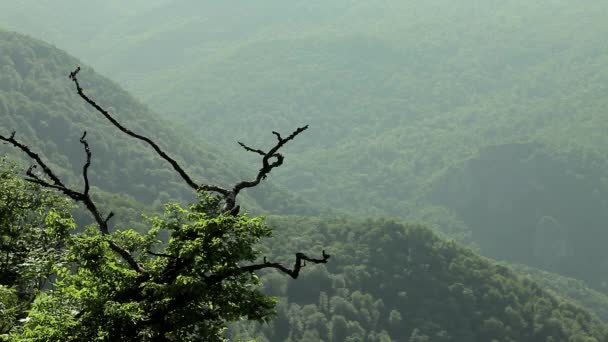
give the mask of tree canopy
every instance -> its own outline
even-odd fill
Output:
[[[85,208],[95,223],[75,236],[63,236],[61,243],[69,242],[67,264],[51,261],[47,276],[56,275],[52,288],[37,295],[22,325],[14,326],[11,336],[18,340],[46,340],[79,341],[84,340],[183,341],[220,341],[227,322],[241,319],[266,320],[272,315],[273,301],[259,290],[255,271],[273,268],[297,279],[304,262],[326,263],[330,256],[323,251],[322,258],[312,258],[300,252],[296,253],[293,269],[269,260],[254,264],[259,254],[254,247],[260,239],[270,235],[270,229],[259,220],[240,213],[237,197],[242,190],[255,187],[275,169],[283,164],[284,156],[279,152],[282,147],[306,130],[308,126],[298,128],[285,138],[275,130],[276,144],[265,151],[240,143],[245,150],[261,156],[261,167],[253,179],[240,181],[229,188],[197,182],[153,140],[129,129],[85,93],[77,77],[82,68],[78,67],[68,75],[79,96],[115,128],[131,138],[145,142],[199,196],[199,200],[187,210],[176,204],[167,204],[165,218],[150,218],[151,227],[143,233],[130,229],[111,231],[110,220],[115,213],[104,214],[92,197],[89,173],[93,155],[85,131],[79,139],[86,158],[81,170],[82,191],[64,183],[40,155],[18,140],[15,130],[9,135],[0,135],[0,140],[20,150],[34,164],[27,169],[25,181],[59,192]],[[157,239],[160,231],[169,236],[166,245]],[[14,201],[7,192],[8,202]]]

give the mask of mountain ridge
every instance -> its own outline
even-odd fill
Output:
[[[180,131],[169,121],[154,113],[111,81],[96,74],[93,69],[82,64],[78,60],[47,44],[20,34],[0,30],[0,50],[3,56],[0,62],[0,108],[5,114],[0,125],[7,135],[16,130],[16,138],[41,152],[51,166],[56,167],[60,176],[67,177],[68,183],[78,183],[84,157],[84,153],[78,141],[83,131],[87,131],[93,156],[90,174],[92,185],[112,193],[123,193],[145,204],[159,204],[172,199],[187,200],[193,198],[193,194],[174,173],[149,147],[123,135],[78,97],[66,75],[77,66],[81,67],[82,86],[88,94],[115,115],[117,119],[131,129],[148,134],[168,153],[174,155],[188,172],[198,177],[204,175],[204,181],[230,184],[247,176],[243,166],[234,161],[228,161],[227,157],[217,149],[188,137],[196,135],[194,129],[184,128]],[[253,190],[246,200],[254,210],[263,210],[251,197],[285,196],[284,209],[289,211],[290,201],[306,211],[314,210],[312,206],[271,183],[265,189]],[[2,148],[5,152],[18,157],[16,151]]]

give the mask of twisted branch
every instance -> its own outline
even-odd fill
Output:
[[[326,264],[331,256],[323,250],[322,253],[322,258],[313,258],[309,257],[303,253],[296,253],[296,259],[293,268],[290,268],[280,263],[272,262],[268,262],[265,256],[262,263],[243,266],[239,267],[236,269],[220,274],[207,275],[205,278],[206,283],[210,285],[216,284],[228,278],[236,276],[245,273],[249,273],[264,269],[273,268],[279,270],[279,271],[288,275],[294,279],[298,278],[302,268],[306,266],[306,261],[316,264]]]
[[[241,272],[252,272],[263,269],[270,268],[274,268],[290,276],[294,279],[298,278],[300,271],[305,265],[305,260],[314,264],[325,264],[331,256],[324,251],[323,249],[322,254],[322,258],[311,258],[302,253],[296,253],[296,260],[293,269],[290,269],[280,263],[276,263],[268,262],[265,257],[263,263],[251,265],[240,267]]]
[[[263,156],[262,161],[262,166],[253,180],[239,182],[234,186],[227,196],[224,196],[225,203],[224,210],[230,210],[236,206],[236,198],[241,190],[257,186],[263,180],[264,180],[273,169],[282,165],[284,160],[284,156],[278,152],[285,144],[292,140],[301,133],[308,129],[308,125],[298,128],[287,137],[288,138],[283,139],[280,134],[274,131],[272,132],[277,138],[277,143],[267,152],[257,149],[252,148],[240,142],[237,142],[246,150]]]
[[[79,82],[77,76],[81,69],[79,66],[77,69],[70,73],[69,77],[75,84],[78,95],[101,114],[117,128],[124,133],[136,139],[143,141],[152,147],[157,154],[162,158],[167,161],[189,186],[196,191],[202,190],[207,191],[211,191],[223,194],[229,192],[221,187],[195,183],[192,179],[177,162],[166,153],[153,141],[148,137],[135,133],[120,123],[107,111],[86,95]]]
[[[236,184],[229,190],[219,186],[196,183],[175,160],[166,153],[153,141],[147,137],[136,133],[127,128],[119,122],[106,110],[85,94],[77,77],[82,68],[78,67],[68,75],[75,85],[78,95],[104,117],[113,125],[122,132],[131,137],[147,143],[161,158],[168,162],[187,184],[196,191],[206,191],[218,193],[224,200],[223,211],[237,216],[240,208],[236,203],[236,198],[241,190],[257,186],[266,178],[273,169],[282,165],[284,161],[284,156],[278,152],[282,147],[307,129],[308,125],[298,128],[284,139],[279,132],[271,131],[278,138],[276,143],[267,153],[260,149],[251,148],[243,143],[238,142],[245,150],[262,156],[262,165],[254,179],[241,181]],[[26,173],[30,178],[25,179],[31,182],[60,191],[75,201],[83,203],[94,218],[100,230],[103,235],[109,235],[108,222],[115,215],[111,212],[104,219],[89,195],[90,187],[88,175],[88,170],[91,164],[91,154],[85,131],[80,139],[86,154],[86,161],[83,168],[84,191],[79,192],[65,186],[53,172],[42,160],[39,155],[30,150],[26,145],[20,143],[14,139],[15,131],[8,137],[0,136],[0,140],[7,142],[20,149],[38,164],[28,168]],[[306,261],[316,264],[327,263],[330,256],[323,251],[322,258],[311,258],[302,253],[296,253],[296,260],[292,269],[279,263],[268,262],[265,257],[263,263],[238,267],[226,273],[209,275],[204,277],[207,283],[212,284],[220,282],[229,277],[268,268],[274,268],[294,278],[298,278],[301,268],[305,266]],[[134,258],[128,251],[110,239],[110,247],[117,253],[135,270],[145,277],[147,272]],[[51,182],[45,180],[36,175],[32,170],[39,165]],[[179,258],[166,254],[148,251],[149,255],[174,259],[179,264]]]
[[[258,149],[251,148],[243,143],[238,142],[245,150],[262,156],[262,166],[253,180],[248,180],[242,181],[236,184],[229,190],[216,185],[198,184],[189,176],[176,160],[171,157],[165,152],[153,141],[148,137],[135,133],[120,123],[106,110],[89,97],[84,91],[80,84],[77,76],[82,68],[78,67],[68,75],[75,85],[78,95],[117,128],[124,133],[136,139],[143,141],[152,147],[155,152],[162,158],[168,162],[173,168],[190,187],[196,191],[204,190],[217,193],[222,196],[224,203],[223,209],[225,212],[238,213],[238,207],[236,203],[236,198],[241,190],[257,186],[275,168],[282,165],[284,160],[284,156],[278,152],[283,146],[308,128],[308,125],[298,128],[285,139],[277,131],[271,131],[277,138],[277,143],[268,152]]]
[[[83,167],[84,192],[84,195],[88,195],[90,189],[88,175],[88,168],[90,167],[91,161],[91,153],[88,142],[85,140],[87,132],[85,130],[82,136],[79,141],[83,144],[85,150],[86,156],[86,161]],[[109,220],[105,220],[106,222]]]

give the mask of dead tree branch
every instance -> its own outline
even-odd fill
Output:
[[[91,164],[91,153],[88,142],[85,140],[87,132],[85,130],[82,136],[79,141],[83,144],[85,150],[86,156],[86,161],[84,165],[83,166],[84,194],[86,197],[88,194],[90,189],[88,175],[88,170]]]
[[[247,181],[242,181],[236,184],[225,198],[225,210],[230,210],[236,206],[236,198],[241,190],[257,186],[262,180],[266,178],[273,169],[282,165],[284,160],[284,156],[278,152],[285,144],[292,140],[301,133],[308,129],[308,125],[298,128],[287,137],[288,138],[283,139],[280,134],[274,131],[272,132],[277,138],[277,143],[267,152],[257,149],[252,148],[240,142],[237,142],[246,150],[263,156],[262,161],[262,166],[253,180]]]
[[[305,265],[305,261],[307,261],[316,264],[327,263],[330,256],[323,249],[322,254],[322,258],[319,259],[315,258],[311,258],[302,253],[296,253],[296,260],[293,268],[290,269],[283,265],[279,263],[274,263],[268,262],[265,257],[263,263],[244,266],[239,268],[241,272],[252,272],[263,269],[270,268],[274,268],[290,276],[294,279],[298,278],[300,271]]]
[[[219,186],[195,183],[192,179],[178,163],[166,153],[154,142],[149,138],[133,132],[121,124],[106,110],[85,94],[77,77],[81,67],[70,73],[69,77],[73,82],[80,97],[106,118],[112,124],[122,132],[134,138],[145,142],[152,147],[157,154],[169,163],[188,185],[196,191],[202,190],[218,193],[224,200],[223,211],[237,216],[240,208],[236,203],[236,198],[242,190],[256,186],[269,175],[272,170],[282,165],[284,161],[284,157],[279,151],[283,146],[294,139],[308,128],[308,124],[298,128],[284,139],[279,132],[271,131],[276,136],[277,142],[268,152],[250,147],[242,142],[238,142],[245,150],[262,156],[262,165],[254,179],[241,181],[228,190]],[[240,267],[236,273],[252,272],[267,268],[274,268],[294,278],[298,278],[300,270],[303,266],[305,261],[316,263],[327,263],[330,256],[323,251],[322,258],[318,259],[311,258],[302,253],[296,253],[296,261],[292,270],[278,263],[263,262],[265,263]],[[229,275],[212,275],[206,278],[210,282],[224,280]],[[166,271],[171,274],[176,274],[176,269]],[[158,252],[150,255],[162,256]]]
[[[275,168],[282,165],[284,160],[284,156],[277,152],[286,144],[308,128],[308,125],[298,128],[285,139],[277,132],[272,132],[277,138],[277,143],[267,152],[257,149],[252,148],[240,142],[239,143],[244,149],[262,156],[262,167],[254,179],[246,181],[242,181],[233,186],[230,190],[214,185],[200,184],[195,182],[179,164],[175,159],[171,157],[165,152],[153,141],[148,137],[135,133],[123,125],[106,110],[87,95],[81,86],[78,79],[78,74],[82,68],[78,67],[68,75],[75,85],[78,95],[118,129],[129,136],[147,143],[162,158],[170,164],[173,168],[190,187],[196,191],[203,190],[218,193],[223,199],[225,203],[223,209],[225,212],[238,213],[238,209],[236,203],[236,199],[241,190],[257,186]]]
[[[285,138],[275,131],[271,133],[277,137],[277,143],[266,152],[260,149],[251,148],[243,143],[239,143],[245,150],[262,156],[262,165],[254,179],[241,181],[229,189],[214,185],[200,184],[195,182],[179,164],[148,137],[135,133],[123,125],[106,110],[87,95],[79,83],[78,74],[82,68],[79,67],[69,74],[70,80],[75,84],[78,95],[120,131],[131,137],[146,143],[179,174],[186,184],[196,191],[203,191],[214,192],[220,195],[224,202],[223,210],[233,215],[238,215],[239,207],[236,203],[236,198],[243,189],[255,187],[270,174],[273,169],[282,165],[285,157],[278,151],[286,144],[308,129],[308,125],[298,128]],[[0,136],[0,140],[7,142],[18,148],[37,163],[27,170],[28,181],[62,192],[75,201],[82,203],[93,216],[100,230],[103,235],[109,235],[108,222],[115,215],[111,212],[104,218],[89,195],[90,189],[88,173],[91,163],[91,154],[85,131],[80,139],[86,153],[86,161],[83,167],[82,175],[84,183],[84,190],[80,192],[67,187],[44,162],[39,155],[30,150],[27,146],[14,139],[15,131],[8,137]],[[276,269],[296,279],[306,261],[318,264],[327,262],[330,256],[323,251],[322,258],[311,258],[302,253],[296,253],[296,260],[292,269],[279,263],[267,262],[265,258],[263,263],[238,267],[227,273],[207,275],[204,277],[207,282],[213,284],[235,275],[270,268]],[[110,239],[110,247],[117,253],[135,270],[146,277],[147,272],[135,259],[130,252]],[[172,259],[174,266],[167,270],[167,274],[175,274],[182,264],[180,258],[166,254],[147,251],[150,255]],[[32,171],[38,165],[50,181],[45,180]]]
[[[25,180],[44,187],[58,190],[76,202],[82,203],[91,214],[95,220],[102,235],[109,235],[108,221],[114,215],[111,213],[104,219],[94,202],[89,195],[90,186],[88,176],[88,169],[91,163],[91,153],[87,140],[85,131],[80,140],[84,147],[86,155],[86,161],[83,167],[84,190],[80,192],[67,187],[37,153],[33,152],[28,146],[19,142],[15,138],[15,131],[8,137],[0,135],[0,140],[10,144],[19,149],[35,161],[38,165],[31,165],[25,174],[29,177]],[[135,259],[130,252],[110,239],[109,242],[112,250],[120,255],[133,269],[141,274],[146,274],[147,272]],[[44,179],[32,171],[38,166],[43,170],[44,174],[50,181]]]
[[[268,262],[265,257],[262,263],[243,266],[237,268],[237,269],[221,274],[215,274],[207,276],[205,279],[208,284],[212,285],[220,282],[227,278],[236,276],[241,274],[254,272],[260,270],[272,268],[288,275],[294,279],[298,278],[302,268],[306,266],[306,261],[316,264],[326,264],[331,256],[323,250],[322,253],[322,258],[311,258],[302,253],[296,253],[296,260],[292,269],[280,263],[272,262]]]
[[[69,77],[75,84],[78,95],[90,105],[98,112],[104,116],[107,120],[122,132],[136,139],[143,141],[152,147],[158,155],[169,163],[188,185],[196,191],[203,190],[216,192],[222,194],[228,193],[228,191],[220,187],[195,183],[192,179],[177,162],[166,153],[153,141],[147,137],[136,133],[127,128],[116,120],[108,111],[103,108],[85,94],[78,80],[77,76],[81,69],[78,66],[77,69],[70,73]]]
[[[244,148],[247,151],[251,152],[264,156],[266,155],[266,152],[264,152],[261,150],[252,148],[248,146],[241,142],[238,142],[238,144]]]

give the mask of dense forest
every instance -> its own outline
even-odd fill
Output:
[[[567,238],[568,266],[556,261],[549,269],[568,276],[580,277],[599,289],[606,280],[602,272],[584,271],[590,257],[579,247],[587,243],[601,245],[608,242],[599,232],[605,227],[606,206],[607,126],[605,90],[608,74],[603,66],[608,59],[606,4],[590,0],[575,5],[559,0],[494,2],[433,0],[422,3],[411,1],[299,1],[287,4],[277,0],[260,5],[243,1],[165,1],[135,2],[127,6],[110,0],[93,13],[86,4],[66,1],[50,4],[31,1],[2,5],[0,16],[10,27],[46,39],[74,53],[123,84],[139,98],[179,124],[197,128],[197,137],[237,159],[244,157],[232,148],[235,137],[257,143],[268,141],[267,128],[288,129],[293,121],[311,123],[311,143],[296,142],[290,148],[295,157],[274,179],[304,198],[357,216],[394,217],[430,224],[464,242],[474,242],[485,255],[545,268],[548,256],[530,246],[521,252],[518,241],[530,241],[544,216],[556,220]],[[513,230],[487,226],[496,213],[486,206],[469,211],[453,204],[454,187],[474,192],[478,184],[454,184],[472,180],[470,165],[491,152],[516,169],[516,156],[507,151],[518,144],[530,144],[531,167],[548,168],[560,163],[568,165],[561,178],[539,176],[533,181],[526,179],[530,171],[510,180],[522,191],[501,193],[501,203],[516,203],[532,182],[536,192],[523,217],[515,210],[501,213],[504,225],[518,222]],[[66,23],[59,14],[33,22],[19,14],[26,10],[36,13],[50,12],[49,6],[59,13],[74,13],[79,24]],[[581,205],[563,210],[564,203],[542,203],[537,199],[570,198],[574,186],[590,205],[571,199]],[[487,237],[498,230],[512,236],[502,252]],[[496,184],[507,182],[502,173],[489,173],[487,181]],[[594,255],[598,265],[608,265],[607,259]],[[463,169],[465,176],[454,175]],[[73,24],[83,29],[71,30]]]
[[[333,256],[328,264],[305,267],[299,279],[292,280],[275,271],[260,272],[261,290],[277,299],[275,318],[265,323],[230,323],[226,338],[289,341],[606,341],[608,317],[608,173],[608,116],[605,92],[608,83],[607,4],[590,0],[574,3],[558,0],[493,2],[472,0],[395,1],[391,0],[269,1],[264,2],[169,0],[91,3],[66,0],[47,2],[28,0],[0,4],[0,135],[12,133],[41,155],[71,185],[78,185],[84,157],[79,139],[86,129],[93,154],[90,176],[95,200],[116,214],[116,225],[145,233],[150,226],[141,216],[159,214],[167,202],[192,203],[198,199],[153,150],[122,135],[80,99],[67,75],[81,65],[83,87],[101,104],[133,130],[151,137],[200,181],[229,185],[257,171],[258,160],[238,146],[236,141],[263,147],[275,141],[271,131],[287,132],[295,126],[311,124],[305,135],[285,146],[286,163],[240,199],[247,214],[267,214],[275,235],[261,242],[262,255],[290,264],[294,251],[328,251]],[[7,333],[10,319],[24,314],[7,309],[14,300],[30,296],[4,279],[0,288],[0,334]],[[0,144],[0,155],[18,163],[2,162],[5,178],[27,168],[29,160],[15,150]],[[71,211],[79,231],[92,221],[83,207],[59,207],[58,211]],[[31,202],[42,190],[25,187]],[[23,221],[2,218],[13,230]],[[0,206],[10,202],[9,197],[1,197]],[[18,191],[5,183],[6,193]]]
[[[605,328],[596,316],[583,309],[571,299],[565,300],[553,292],[549,292],[533,280],[535,276],[522,276],[505,266],[480,256],[457,243],[439,238],[427,228],[382,220],[354,221],[346,219],[326,218],[282,217],[271,220],[277,231],[275,239],[281,243],[268,245],[269,252],[288,255],[290,246],[324,246],[331,249],[336,258],[326,266],[317,266],[298,280],[290,281],[275,274],[267,274],[262,278],[266,291],[283,299],[279,302],[277,318],[268,326],[234,327],[235,336],[263,337],[270,341],[533,341],[604,341],[607,337]],[[575,285],[562,282],[564,289],[575,289]],[[289,242],[294,235],[302,236],[296,242]],[[600,295],[604,303],[597,306],[606,308],[605,296]],[[587,293],[578,298],[591,298]]]
[[[70,70],[81,62],[52,46],[22,35],[0,30],[0,48],[2,52],[0,63],[0,107],[3,111],[3,118],[0,127],[6,132],[16,131],[19,136],[41,151],[58,168],[60,176],[73,177],[81,167],[82,157],[78,141],[83,131],[88,130],[95,154],[95,163],[104,166],[91,170],[91,181],[109,196],[123,195],[122,200],[132,199],[132,204],[124,206],[137,205],[135,201],[148,205],[157,206],[171,199],[188,199],[184,185],[176,181],[176,177],[160,163],[160,159],[142,145],[134,144],[110,129],[108,125],[79,99],[66,80]],[[195,130],[177,128],[175,124],[150,110],[114,83],[92,72],[88,72],[89,76],[83,82],[99,100],[120,114],[121,119],[133,129],[155,133],[155,139],[172,152],[176,152],[192,172],[208,180],[226,183],[236,180],[245,173],[238,160],[222,157],[216,146],[189,139],[197,135]],[[282,211],[299,213],[316,211],[312,205],[277,186],[269,184],[266,189],[260,189],[252,194],[259,200],[251,202],[250,207],[259,211],[272,206]],[[273,201],[273,197],[283,198],[283,201]],[[237,148],[236,136],[231,144]]]

